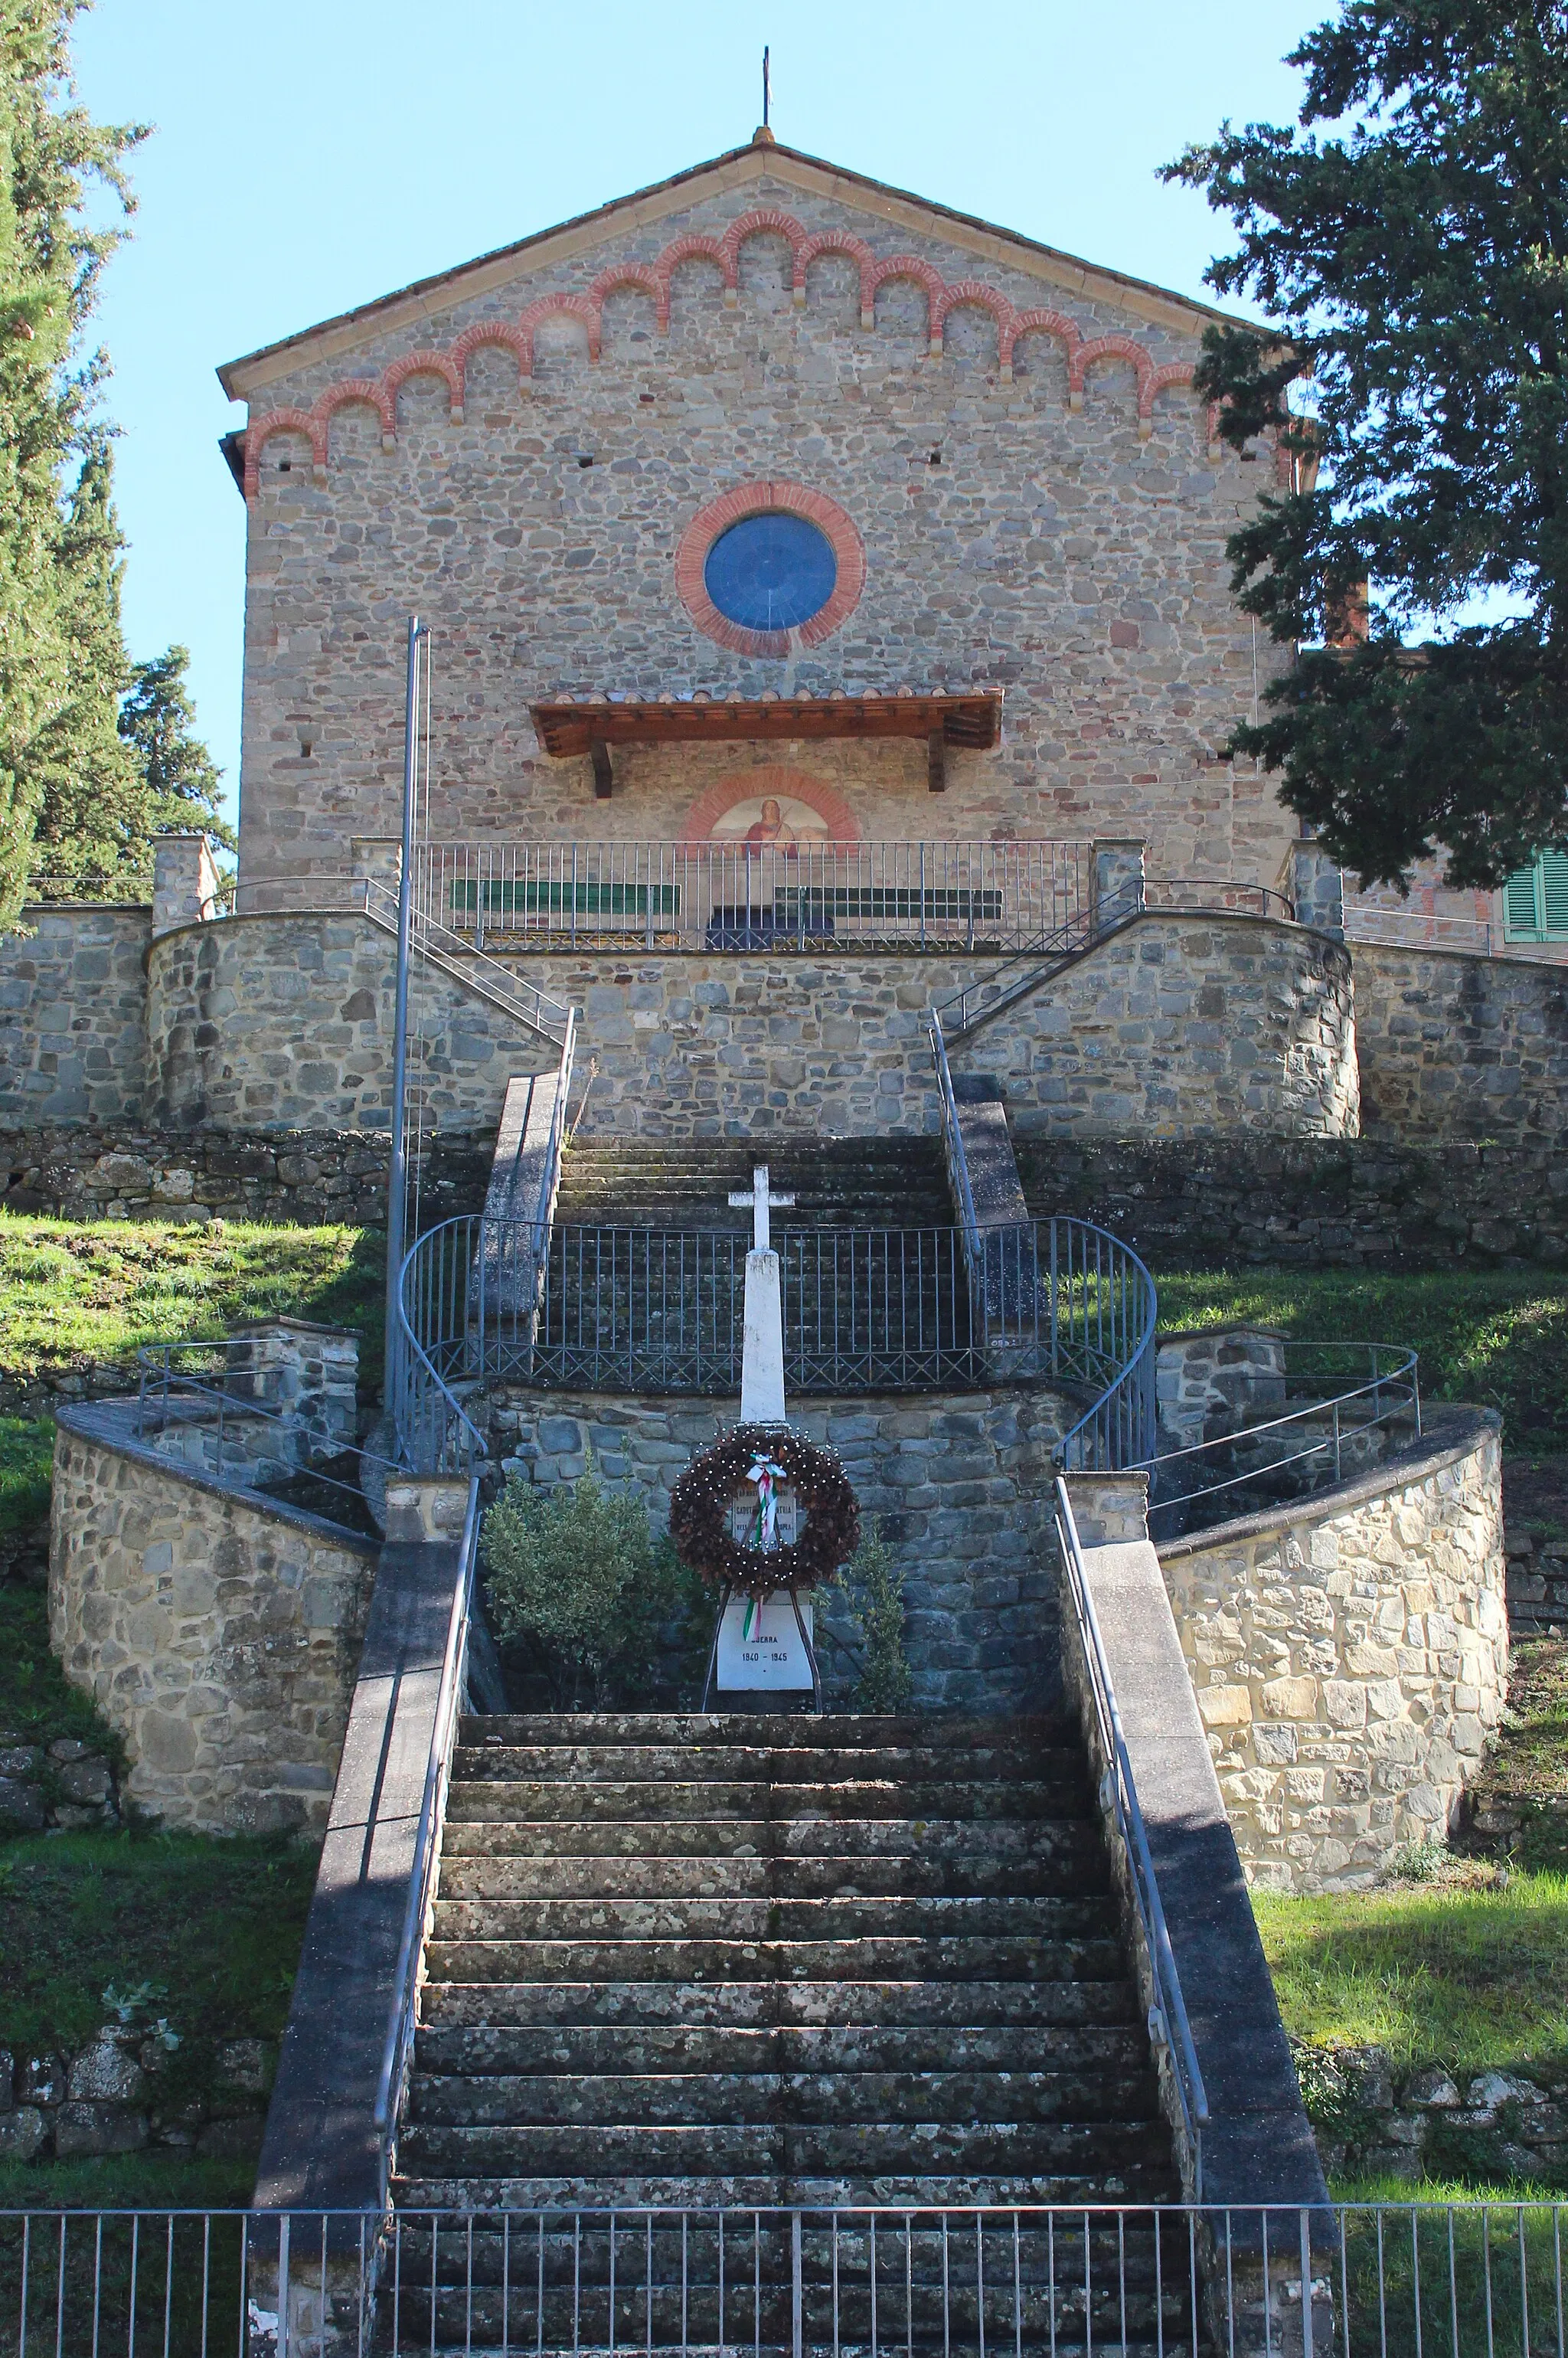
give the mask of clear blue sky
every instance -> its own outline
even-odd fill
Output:
[[[525,0],[276,0],[265,10],[216,7],[211,0],[100,0],[76,28],[77,79],[94,114],[156,126],[132,164],[140,203],[132,238],[105,274],[99,327],[112,358],[120,514],[128,542],[125,623],[135,655],[189,644],[200,721],[232,787],[238,770],[244,512],[215,444],[244,414],[223,399],[214,365],[393,288],[567,218],[747,140],[759,117],[761,47],[772,44],[774,129],[789,144],[1106,264],[1194,294],[1225,227],[1197,197],[1156,183],[1155,167],[1224,118],[1292,120],[1299,78],[1280,61],[1303,31],[1332,12],[1327,0],[997,0],[984,7],[934,6],[929,0],[798,0],[787,12],[759,0],[580,1],[546,8]]]

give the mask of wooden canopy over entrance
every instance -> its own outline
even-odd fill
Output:
[[[948,747],[987,751],[998,742],[1002,700],[1000,690],[961,694],[929,694],[901,691],[890,695],[663,698],[646,701],[539,701],[529,708],[542,745],[553,756],[582,755],[600,745],[700,743],[728,741],[923,738],[938,732]]]

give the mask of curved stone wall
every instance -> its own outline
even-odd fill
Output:
[[[1297,925],[1229,914],[1200,916],[1149,915],[955,1048],[954,1070],[998,1076],[1017,1129],[1076,1136],[1354,1135],[1357,1125],[1356,1041],[1348,959],[1341,945]],[[997,970],[995,958],[627,952],[540,954],[507,961],[521,977],[582,1010],[579,1068],[598,1063],[581,1134],[648,1140],[935,1132],[939,1125],[927,1012]],[[394,977],[390,941],[359,916],[315,914],[238,918],[179,928],[155,942],[148,961],[149,1055],[157,1121],[252,1130],[385,1127],[389,1099]],[[485,1002],[438,976],[426,985],[416,1017],[428,1040],[429,1109],[442,1129],[489,1129],[496,1121],[508,1074],[538,1068],[551,1055]]]
[[[1454,1407],[1429,1413],[1425,1437],[1363,1479],[1271,1515],[1252,1517],[1159,1546],[1159,1559],[1238,1849],[1254,1885],[1305,1892],[1372,1884],[1399,1847],[1444,1835],[1504,1708],[1508,1658],[1498,1418],[1485,1410]]]

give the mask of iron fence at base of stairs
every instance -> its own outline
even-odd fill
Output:
[[[373,2353],[704,2353],[707,2358],[1560,2358],[1565,2344],[1562,2207],[1554,2202],[1337,2204],[1315,2210],[1120,2205],[830,2208],[404,2211],[384,2213],[62,2211],[0,2212],[0,2352],[9,2358],[374,2358]]]

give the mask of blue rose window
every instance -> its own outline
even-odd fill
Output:
[[[825,534],[807,519],[774,509],[742,518],[719,535],[708,550],[704,568],[704,585],[715,609],[732,623],[756,632],[778,632],[798,627],[821,611],[834,592],[838,568],[833,547]]]

